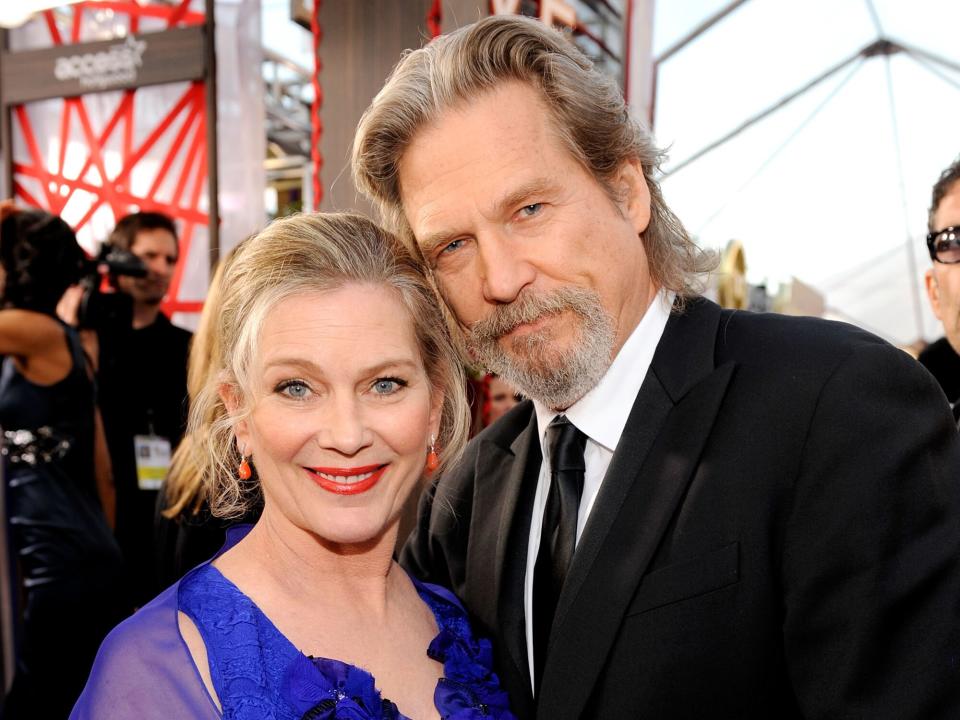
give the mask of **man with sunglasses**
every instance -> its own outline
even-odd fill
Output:
[[[943,325],[946,336],[932,344],[920,354],[919,359],[938,380],[953,408],[955,418],[960,419],[960,352],[960,156],[941,175],[933,189],[931,207],[929,211],[927,245],[933,265],[925,273],[926,287],[933,312]]]

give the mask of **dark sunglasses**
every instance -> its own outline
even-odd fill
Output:
[[[953,264],[960,263],[960,226],[950,226],[936,232],[932,232],[927,235],[927,244],[931,260],[946,264]]]

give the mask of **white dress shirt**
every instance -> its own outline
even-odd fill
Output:
[[[549,456],[546,441],[546,428],[557,414],[564,414],[587,438],[584,454],[585,470],[583,493],[579,507],[576,538],[580,538],[635,401],[669,317],[675,294],[661,292],[656,296],[598,384],[566,411],[558,413],[534,399],[535,409],[543,459],[534,500],[528,543],[524,588],[525,629],[530,678],[534,678],[532,609],[534,572],[540,542],[543,519],[550,482]]]

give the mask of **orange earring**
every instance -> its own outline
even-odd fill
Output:
[[[238,475],[241,480],[248,480],[251,476],[252,472],[245,454],[246,446],[242,446],[238,448],[241,455],[241,461],[238,468]]]
[[[426,471],[428,475],[433,473],[440,465],[439,458],[435,446],[435,436],[431,436],[431,440],[429,452],[428,451],[426,462]]]

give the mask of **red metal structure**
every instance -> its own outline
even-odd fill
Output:
[[[15,149],[19,140],[27,153],[13,158],[12,187],[14,197],[24,203],[62,215],[80,235],[100,208],[109,208],[114,220],[134,210],[160,211],[178,220],[181,231],[181,257],[187,259],[197,226],[207,227],[210,219],[208,211],[208,116],[204,81],[191,82],[167,111],[152,118],[145,128],[142,115],[136,127],[135,104],[152,87],[123,90],[112,113],[98,120],[88,106],[88,95],[43,101],[60,105],[58,143],[49,143],[47,147],[58,147],[59,153],[42,152],[28,103],[12,107],[11,130]],[[130,36],[139,32],[142,19],[160,20],[166,28],[204,24],[206,15],[190,8],[191,0],[182,0],[177,6],[144,4],[136,2],[84,2],[71,6],[72,16],[68,29],[58,22],[53,10],[45,11],[44,17],[53,47],[79,43],[85,14],[107,10],[126,16]],[[175,312],[199,312],[203,302],[180,299],[180,289],[186,261],[178,265],[164,309],[169,315]],[[78,172],[75,156],[67,163],[67,146],[85,153]],[[105,162],[108,149],[119,156],[119,162]],[[135,173],[139,182],[130,182]]]
[[[323,103],[323,90],[320,78],[322,66],[319,50],[323,35],[323,30],[320,21],[321,0],[313,0],[313,6],[311,12],[311,28],[313,45],[314,65],[312,77],[312,85],[314,92],[314,100],[310,111],[311,125],[311,147],[313,208],[319,209],[323,198],[323,187],[321,177],[323,158],[321,151],[321,141],[323,133],[322,109]]]

